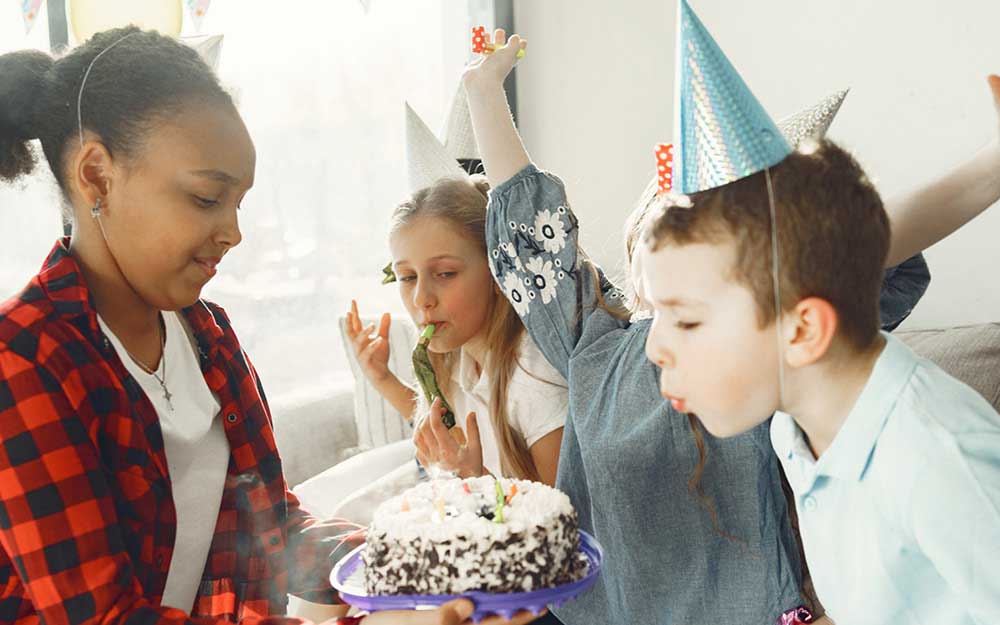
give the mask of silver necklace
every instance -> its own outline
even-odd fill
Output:
[[[122,344],[126,352],[135,364],[148,374],[153,376],[155,380],[159,383],[163,392],[163,396],[171,413],[174,409],[171,401],[172,395],[169,391],[165,381],[166,375],[166,353],[165,346],[166,334],[165,323],[161,315],[159,324],[161,343],[161,355],[160,362],[156,370],[152,370],[137,358]],[[159,376],[159,369],[161,366],[163,370],[163,374]]]

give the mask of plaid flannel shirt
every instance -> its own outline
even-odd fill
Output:
[[[283,618],[289,592],[317,602],[334,603],[338,600],[328,581],[340,529],[310,517],[287,489],[275,443],[269,410],[255,371],[243,352],[222,308],[202,300],[182,312],[196,338],[204,380],[220,400],[231,456],[215,532],[191,617],[180,610],[160,606],[175,540],[176,520],[161,430],[155,410],[101,331],[78,265],[68,251],[68,238],[57,243],[40,272],[19,295],[0,305],[0,545],[0,622],[23,624],[173,624],[240,622],[249,625],[301,622]]]

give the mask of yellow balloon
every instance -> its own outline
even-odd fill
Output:
[[[183,17],[182,0],[68,0],[70,24],[77,42],[82,42],[88,39],[95,33],[132,24],[144,29],[153,29],[170,36],[178,36],[181,30]]]

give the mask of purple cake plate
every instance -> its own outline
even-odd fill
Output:
[[[331,582],[343,601],[357,608],[371,612],[386,610],[407,610],[436,607],[458,598],[469,598],[476,607],[471,619],[476,623],[488,616],[497,615],[510,619],[517,611],[526,610],[538,615],[546,607],[558,607],[581,594],[595,583],[603,562],[603,550],[594,538],[580,530],[580,550],[588,559],[588,572],[582,579],[551,588],[527,592],[493,593],[474,591],[459,595],[388,595],[370,596],[365,593],[362,573],[363,569],[362,554],[365,545],[359,546],[336,564],[331,574]]]

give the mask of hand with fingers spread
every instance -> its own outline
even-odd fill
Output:
[[[397,411],[408,419],[412,417],[416,403],[414,390],[399,380],[389,369],[389,357],[390,353],[389,336],[391,317],[389,313],[384,313],[379,321],[377,331],[375,324],[362,325],[356,300],[352,300],[350,309],[346,315],[346,334],[355,357],[362,371],[378,392],[390,402]]]
[[[492,36],[494,51],[490,54],[482,54],[468,66],[463,75],[463,83],[468,87],[470,83],[502,84],[504,80],[518,60],[518,53],[527,48],[527,41],[516,34],[511,36],[508,42],[504,29],[497,29]],[[486,40],[490,44],[490,37],[487,33]]]
[[[358,311],[357,302],[352,299],[351,308],[347,313],[346,331],[356,359],[363,373],[374,384],[381,383],[393,375],[388,367],[389,357],[389,330],[392,318],[388,312],[383,314],[378,325],[378,332],[373,335],[375,331],[375,323],[363,327]]]
[[[466,430],[464,434],[461,429],[454,427],[449,430],[442,421],[443,410],[439,398],[433,402],[429,415],[425,416],[416,427],[413,440],[417,450],[417,459],[425,466],[437,466],[455,473],[461,478],[478,477],[485,474],[480,436],[475,413],[469,413],[466,419]]]
[[[361,625],[466,625],[472,623],[470,618],[474,610],[474,604],[469,599],[458,599],[449,602],[434,610],[422,611],[388,611],[378,612],[365,617],[361,621]],[[498,616],[489,617],[480,621],[478,625],[525,625],[543,616],[524,611],[517,614],[509,621]]]

